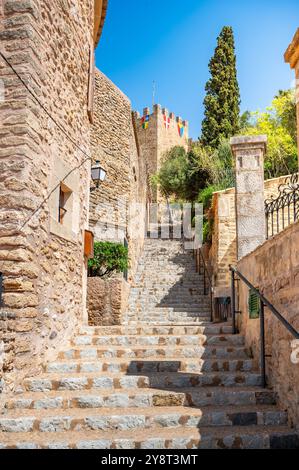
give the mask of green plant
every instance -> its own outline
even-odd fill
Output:
[[[230,27],[224,27],[219,35],[214,55],[210,61],[209,66],[211,76],[206,85],[206,96],[204,101],[205,111],[205,116],[202,125],[202,131],[201,142],[205,145],[213,149],[217,149],[222,139],[231,137],[239,131],[240,125],[240,92],[237,77],[235,47],[233,29]]]
[[[203,226],[203,243],[207,243],[211,244],[212,242],[212,237],[214,224],[214,220],[210,215],[206,215],[205,217],[204,215]]]
[[[272,101],[271,106],[267,108],[265,112],[258,111],[251,113],[251,119],[247,121],[247,127],[243,129],[241,133],[245,135],[255,135],[266,134],[268,138],[267,153],[265,159],[265,176],[267,179],[285,175],[297,171],[298,166],[297,159],[296,108],[293,91],[287,90],[285,91],[279,91],[278,95]]]
[[[201,190],[198,197],[198,203],[199,203],[203,204],[203,208],[204,212],[211,207],[211,204],[213,193],[219,190],[219,187],[216,185],[211,185]]]
[[[114,273],[125,272],[129,267],[128,248],[119,243],[107,242],[95,242],[94,247],[94,258],[88,261],[89,277],[110,277]]]

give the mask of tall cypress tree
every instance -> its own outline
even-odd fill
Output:
[[[202,123],[202,135],[201,139],[202,143],[214,149],[217,148],[222,138],[227,138],[236,134],[239,129],[240,99],[240,92],[237,77],[235,47],[233,29],[230,27],[224,27],[221,32],[218,38],[218,43],[214,55],[210,61],[209,68],[211,76],[206,85],[206,96],[204,101],[205,111],[205,117]]]

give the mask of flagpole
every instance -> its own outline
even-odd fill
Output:
[[[156,87],[156,83],[154,79],[153,82],[153,86],[152,101],[152,107],[154,108],[155,103]]]

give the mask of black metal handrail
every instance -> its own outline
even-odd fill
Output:
[[[269,199],[265,200],[266,232],[267,239],[277,234],[291,224],[299,219],[299,173],[295,173],[285,178],[284,184],[280,184],[278,188],[278,197],[271,196]]]
[[[241,280],[259,297],[260,301],[260,346],[261,344],[260,362],[262,381],[262,386],[266,388],[266,367],[265,360],[266,356],[265,351],[265,318],[264,311],[265,307],[268,307],[270,311],[284,326],[294,337],[295,339],[299,339],[299,333],[279,312],[265,296],[245,277],[242,273],[232,266],[230,266],[231,275],[232,293],[231,306],[232,310],[233,326],[233,332],[236,333],[237,332],[236,323],[236,314],[235,289],[235,283],[237,280]],[[236,279],[236,274],[239,279]]]
[[[0,272],[0,309],[3,305],[2,299],[3,289],[3,273]]]
[[[194,250],[194,251],[196,258],[196,264],[198,267],[198,271],[200,275],[201,273],[201,265],[203,266],[204,286],[204,295],[210,295],[210,317],[212,322],[214,318],[213,311],[213,286],[212,279],[202,252],[201,248],[200,247]],[[198,262],[197,253],[198,253],[202,263]],[[209,288],[209,292],[207,289],[207,281],[208,279]]]

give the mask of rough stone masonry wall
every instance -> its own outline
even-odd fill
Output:
[[[237,261],[236,234],[235,196],[235,189],[231,188],[224,191],[216,192],[213,195],[212,209],[213,217],[213,239],[210,254],[210,258],[213,272],[215,289],[215,296],[230,296],[230,276],[229,265],[235,265]],[[286,176],[265,181],[265,200],[272,196],[277,197],[279,186],[284,183]]]
[[[26,374],[34,375],[39,372],[41,362],[52,357],[56,349],[66,342],[82,317],[84,307],[82,287],[82,277],[85,272],[83,250],[83,234],[88,214],[88,188],[90,161],[83,164],[85,157],[65,136],[44,112],[4,62],[0,58],[0,77],[5,83],[5,99],[0,106],[0,270],[4,276],[4,308],[1,313],[1,325],[8,333],[10,343],[6,349],[4,359],[4,371],[7,385],[11,387]],[[2,0],[1,5],[0,37],[1,49],[50,113],[85,151],[89,153],[89,123],[87,111],[87,99],[89,68],[89,49],[93,27],[93,0],[80,1],[76,0]],[[59,166],[68,170],[78,167],[72,177],[77,178],[76,199],[76,219],[71,240],[50,233],[50,200],[42,203],[52,189],[53,175]]]
[[[95,79],[94,114],[94,120],[91,137],[93,158],[94,162],[98,159],[107,172],[106,180],[96,189],[91,193],[90,202],[90,227],[93,231],[97,240],[123,241],[126,234],[126,212],[118,212],[119,202],[124,209],[129,201],[130,183],[130,145],[131,121],[131,105],[127,97],[100,71],[96,70]],[[119,233],[115,232],[115,227],[119,228]]]
[[[238,268],[243,275],[257,287],[297,331],[299,331],[299,318],[298,314],[299,296],[299,222],[291,225],[285,230],[266,242],[241,260],[238,264]],[[291,351],[291,341],[294,339],[282,324],[266,308],[266,354],[272,356],[266,358],[267,372],[271,384],[278,393],[282,406],[289,409],[292,422],[299,427],[299,364],[293,364],[290,359]],[[241,333],[245,334],[247,347],[252,349],[257,362],[259,357],[259,345],[260,331],[259,320],[249,319],[248,310],[248,290],[243,283],[239,283],[239,306],[242,313],[239,317],[239,324]]]
[[[214,193],[212,206],[213,222],[213,233],[212,244],[210,252],[210,257],[214,280],[215,292],[215,297],[224,297],[230,295],[230,276],[229,265],[236,263],[237,256],[236,241],[236,227],[235,204],[235,189],[231,188],[224,191]]]
[[[129,284],[123,279],[104,279],[97,277],[91,277],[88,281],[88,300],[89,324],[93,326],[101,326],[122,325],[122,316],[126,307],[129,289]]]
[[[131,104],[129,100],[104,74],[97,70],[95,76],[94,122],[92,129],[92,149],[94,162],[98,159],[107,172],[106,180],[96,190],[91,193],[90,212],[90,227],[95,235],[95,240],[107,240],[123,243],[125,236],[128,241],[130,264],[128,279],[130,283],[134,276],[144,240],[146,217],[146,203],[148,191],[146,161],[140,154],[134,128],[135,124],[132,114]],[[97,294],[92,284],[96,282],[89,278],[89,304],[95,304],[91,297]],[[120,280],[124,295],[128,294],[128,290],[124,283]],[[111,302],[111,297],[102,297],[103,302]],[[125,309],[125,299],[122,304],[122,309]],[[109,309],[109,305],[101,307]]]

